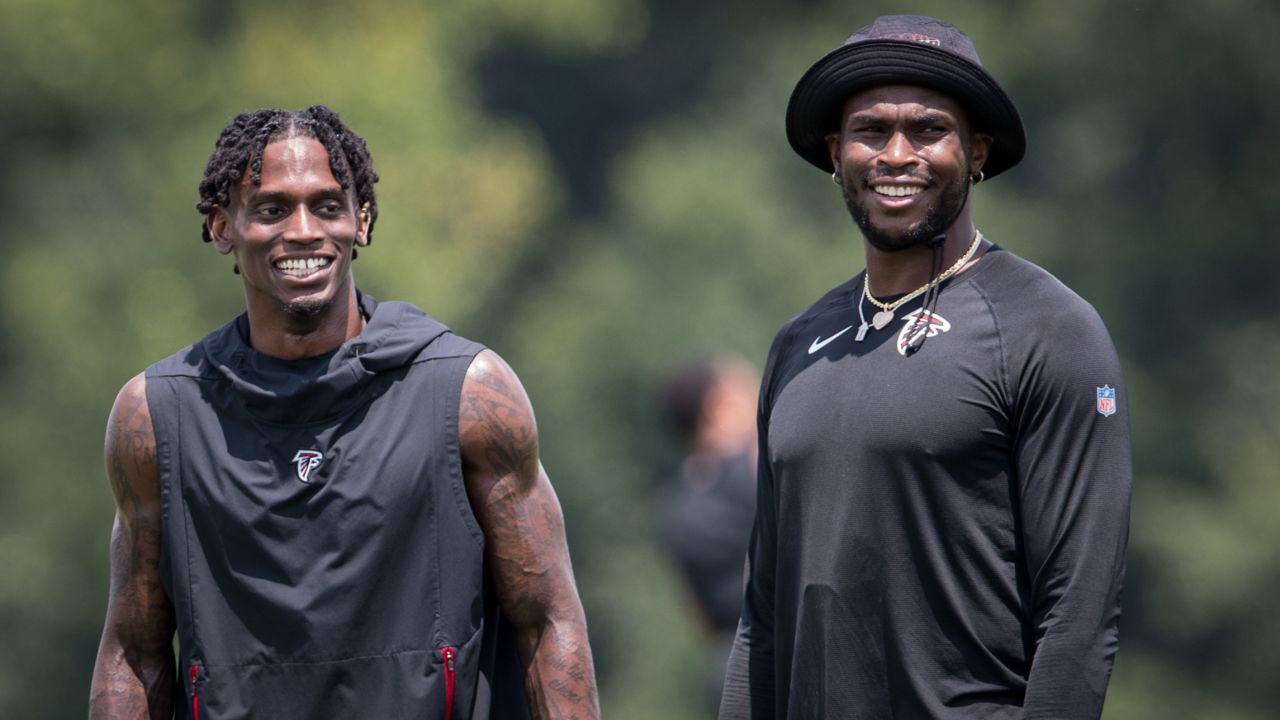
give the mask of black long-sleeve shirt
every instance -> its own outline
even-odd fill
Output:
[[[906,329],[922,300],[900,307],[892,325],[856,341],[861,275],[836,288],[782,329],[770,352],[761,393],[759,490],[743,614],[730,663],[720,714],[723,720],[754,718],[1092,718],[1099,717],[1116,647],[1131,480],[1126,394],[1114,348],[1096,311],[1045,271],[994,247],[974,267],[944,283],[925,345],[914,355],[903,353]]]

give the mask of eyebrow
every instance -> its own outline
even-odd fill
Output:
[[[955,124],[955,120],[950,115],[934,111],[927,111],[920,116],[908,118],[907,122],[914,125],[927,124]],[[886,117],[867,111],[860,111],[849,116],[848,123],[880,123],[886,121]]]
[[[254,188],[245,200],[250,203],[273,202],[283,202],[291,199],[290,194],[278,191],[263,191],[258,188]],[[346,196],[346,191],[338,185],[324,188],[310,195],[308,199],[333,199],[344,200]]]
[[[950,115],[942,113],[930,111],[911,121],[920,124],[955,124],[955,120]]]

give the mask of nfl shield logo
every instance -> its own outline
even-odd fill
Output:
[[[1106,385],[1102,387],[1097,388],[1097,402],[1096,406],[1097,412],[1104,416],[1112,416],[1116,411],[1116,390]]]

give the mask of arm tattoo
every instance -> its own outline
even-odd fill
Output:
[[[106,446],[107,473],[117,505],[117,514],[111,542],[111,586],[107,614],[91,685],[90,718],[98,719],[171,717],[177,682],[172,646],[175,621],[172,606],[160,580],[162,529],[159,478],[153,430],[145,399],[145,386],[140,376],[129,383],[118,397],[108,424]]]
[[[526,691],[534,718],[599,718],[598,698],[585,620],[573,578],[560,505],[539,461],[537,428],[527,396],[514,374],[499,357],[487,351],[477,357],[468,372],[461,397],[460,426],[465,481],[472,506],[485,534],[487,552],[500,603],[517,630],[526,671]]]
[[[496,477],[510,475],[537,462],[538,449],[536,428],[524,393],[518,386],[514,387],[494,369],[487,365],[473,366],[473,371],[468,373],[467,384],[470,391],[463,394],[460,411],[461,423],[480,436],[477,446],[483,450],[485,462]]]

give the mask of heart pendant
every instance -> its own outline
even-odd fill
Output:
[[[887,326],[894,318],[894,314],[889,311],[880,311],[874,315],[872,323],[876,330],[880,330]]]

